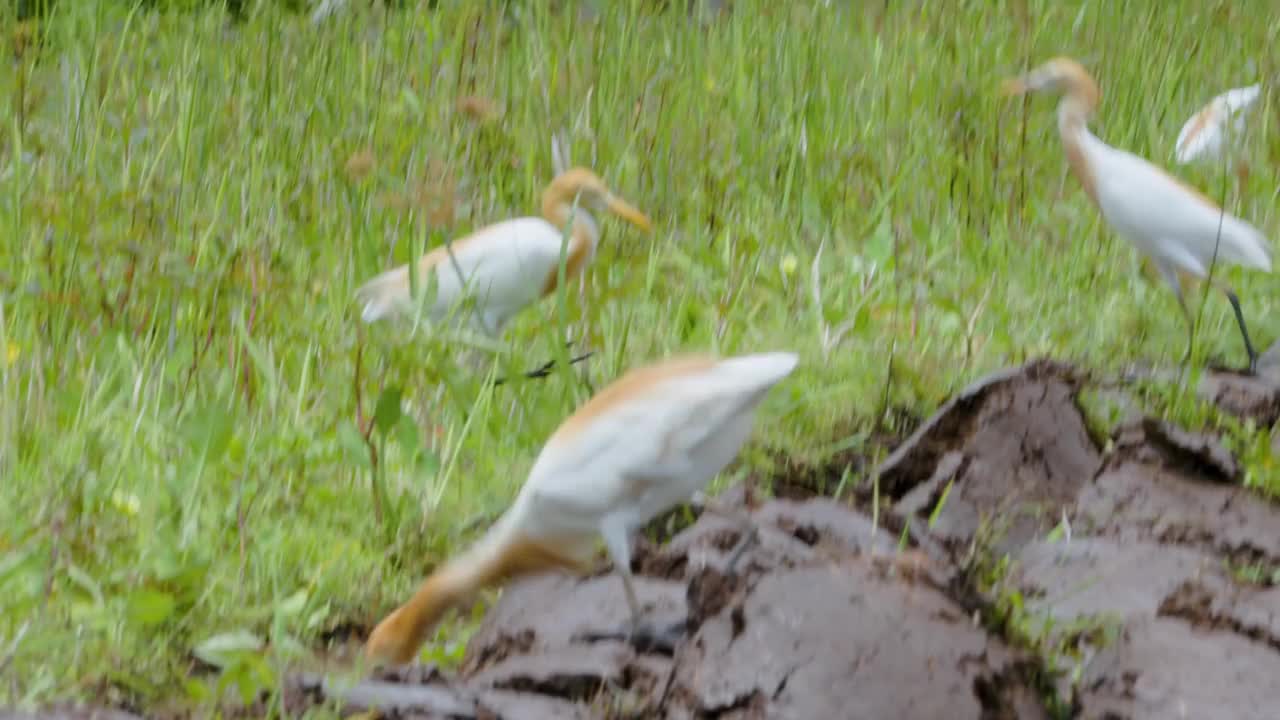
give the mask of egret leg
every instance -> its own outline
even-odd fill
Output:
[[[623,584],[624,592],[630,615],[626,628],[603,632],[586,632],[578,638],[590,642],[609,640],[626,640],[639,652],[654,652],[671,655],[687,631],[687,620],[683,619],[666,627],[659,627],[644,621],[630,566],[630,553],[628,533],[624,523],[607,519],[600,530],[616,570]]]
[[[1191,360],[1194,346],[1195,328],[1193,317],[1189,310],[1182,293],[1180,287],[1176,289],[1176,294],[1180,307],[1188,328],[1188,341],[1186,351],[1182,360],[1182,364],[1189,364]]]
[[[530,379],[535,379],[548,377],[556,364],[556,360],[553,359],[546,362],[544,364],[533,370],[523,373],[523,377]],[[572,366],[588,359],[594,355],[594,351],[587,351],[587,352],[571,358],[568,364]],[[509,382],[510,378],[502,377],[495,380],[494,385],[501,385]],[[566,343],[566,347],[571,346],[572,343]]]
[[[1231,287],[1220,283],[1220,288],[1226,295],[1231,305],[1240,330],[1249,360],[1249,374],[1256,374],[1258,355],[1250,339],[1239,300],[1237,295]]]
[[[1186,303],[1178,274],[1176,269],[1162,262],[1156,261],[1156,266],[1160,274],[1171,287],[1177,299],[1179,306],[1188,328],[1188,342],[1186,352],[1181,362],[1185,365],[1189,364],[1193,352],[1195,333],[1195,326],[1194,319]]]

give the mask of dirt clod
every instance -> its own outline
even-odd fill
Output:
[[[1216,405],[1224,411],[1244,419],[1251,419],[1264,426],[1273,425],[1280,417],[1280,381],[1261,376],[1257,377],[1225,372],[1211,372],[1202,378],[1197,394],[1203,399]]]
[[[1036,361],[1017,371],[1003,371],[975,384],[948,404],[889,456],[879,469],[881,490],[898,499],[892,511],[901,521],[929,520],[930,535],[958,553],[963,553],[980,528],[997,517],[1002,524],[999,550],[1015,548],[1056,525],[1081,488],[1093,477],[1102,462],[1074,399],[1080,383],[1068,366]]]

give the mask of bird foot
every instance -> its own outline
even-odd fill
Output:
[[[1203,366],[1207,372],[1247,377],[1256,377],[1258,373],[1258,365],[1261,357],[1256,355],[1250,357],[1249,361],[1243,366],[1238,365],[1220,356],[1214,356],[1207,358]]]
[[[573,639],[584,642],[624,641],[631,645],[638,653],[651,654],[673,655],[676,648],[685,637],[688,629],[688,619],[682,619],[665,627],[643,622],[630,624],[624,628],[601,632],[589,631],[578,635]]]

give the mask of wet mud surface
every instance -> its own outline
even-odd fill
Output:
[[[1277,718],[1280,709],[1280,507],[1241,487],[1242,465],[1220,440],[1132,412],[1105,437],[1090,431],[1077,399],[1091,381],[1070,366],[1041,361],[991,375],[956,396],[892,451],[869,482],[841,501],[821,498],[748,501],[739,487],[719,500],[754,519],[760,534],[730,574],[725,562],[741,531],[733,521],[710,512],[661,545],[637,538],[633,566],[649,619],[661,624],[687,619],[687,634],[672,654],[637,651],[624,641],[585,641],[582,634],[619,629],[627,618],[620,580],[605,569],[593,577],[543,576],[509,585],[468,645],[462,668],[448,673],[422,666],[379,671],[361,680],[299,675],[288,679],[284,708],[294,714],[323,703],[347,715],[372,710],[387,718],[1055,718]],[[1200,386],[1201,397],[1263,425],[1280,415],[1280,386],[1267,380],[1210,373]]]

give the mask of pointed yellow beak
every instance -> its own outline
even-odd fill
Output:
[[[627,221],[639,228],[647,232],[651,229],[650,219],[641,211],[616,196],[609,195],[607,201],[607,207],[610,212]]]
[[[1005,97],[1021,95],[1027,93],[1031,89],[1023,77],[1017,77],[1013,78],[1009,78],[1003,81],[1000,88],[1000,95]]]

